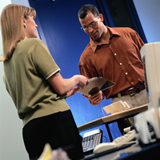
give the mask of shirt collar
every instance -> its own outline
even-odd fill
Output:
[[[95,52],[96,52],[97,47],[103,45],[108,44],[107,41],[102,43],[98,43],[95,41],[91,39],[93,38],[90,38],[90,45],[94,53]],[[111,38],[116,35],[120,36],[117,31],[113,28],[111,28],[107,26],[106,26],[108,30],[110,33],[110,38]]]

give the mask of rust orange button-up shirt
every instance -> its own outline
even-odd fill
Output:
[[[107,27],[109,32],[110,32],[110,36],[109,45],[107,42],[102,44],[100,44],[96,42],[91,39],[89,43],[83,52],[80,58],[79,65],[80,74],[81,74],[89,78],[96,77],[103,77],[116,83],[116,85],[106,90],[105,91],[104,93],[107,99],[130,87],[135,86],[139,83],[145,82],[144,81],[144,75],[143,64],[141,60],[140,51],[141,47],[145,44],[144,43],[137,33],[137,32],[129,28],[113,28]]]

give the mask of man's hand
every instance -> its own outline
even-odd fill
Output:
[[[97,105],[104,99],[104,95],[102,91],[97,92],[95,94],[91,95],[90,95],[87,97],[89,101],[92,105]]]

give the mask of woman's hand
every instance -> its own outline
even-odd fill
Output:
[[[75,77],[79,79],[79,81],[76,87],[75,87],[70,91],[67,93],[67,97],[69,97],[75,94],[75,92],[77,92],[80,88],[84,88],[84,86],[88,85],[89,81],[88,78],[85,77],[81,75],[75,75]]]
[[[89,84],[89,82],[88,78],[82,75],[75,75],[78,77],[79,81],[77,85],[78,87],[83,89],[84,87],[85,86]]]
[[[70,90],[67,94],[67,97],[69,97],[75,94],[75,92],[76,92],[80,89],[79,86],[74,87],[71,91]]]

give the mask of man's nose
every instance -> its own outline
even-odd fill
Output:
[[[88,26],[88,30],[91,34],[92,33],[94,29],[93,28]]]

